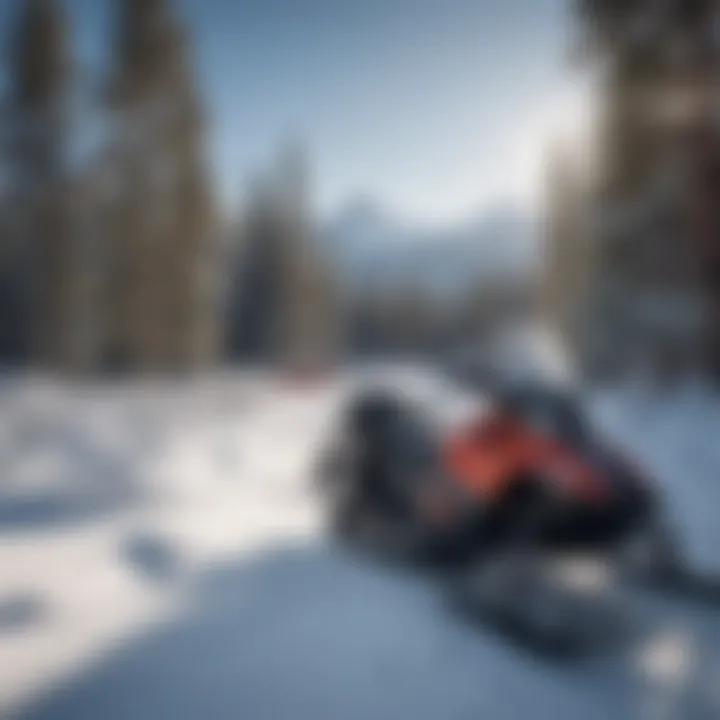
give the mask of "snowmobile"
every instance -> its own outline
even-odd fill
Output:
[[[638,464],[600,436],[582,410],[580,400],[567,390],[535,383],[485,386],[482,390],[439,374],[427,374],[409,379],[398,376],[383,383],[370,383],[352,392],[321,462],[319,475],[334,530],[342,536],[384,555],[422,561],[442,569],[462,607],[552,649],[568,649],[585,640],[575,617],[592,581],[578,583],[580,560],[591,560],[609,576],[644,582],[705,599],[720,599],[715,582],[691,576],[681,557],[659,487]],[[574,582],[558,582],[561,568],[575,567]],[[586,569],[585,577],[598,575]]]

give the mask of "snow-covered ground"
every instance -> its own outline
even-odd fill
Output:
[[[465,718],[720,718],[720,617],[704,609],[637,597],[627,607],[635,632],[625,648],[570,666],[548,664],[488,631],[466,625],[445,608],[441,592],[427,579],[350,559],[323,537],[318,506],[309,488],[308,471],[316,445],[327,430],[339,388],[289,389],[268,378],[230,375],[185,384],[159,383],[128,387],[70,387],[39,379],[5,383],[0,390],[0,717],[63,720],[188,720],[218,718],[268,719]],[[720,490],[720,403],[698,388],[662,398],[626,392],[607,393],[592,402],[599,424],[642,457],[673,496],[679,521],[697,562],[720,565],[720,531],[716,519]]]

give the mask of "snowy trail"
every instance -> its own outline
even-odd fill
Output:
[[[624,650],[570,667],[550,664],[523,652],[492,632],[467,626],[445,608],[440,592],[427,579],[353,560],[325,541],[305,473],[328,419],[335,392],[289,395],[271,384],[227,379],[189,391],[159,391],[150,403],[140,392],[136,401],[91,393],[70,399],[54,388],[16,393],[14,414],[35,429],[37,417],[55,417],[43,439],[25,431],[26,453],[13,452],[18,437],[0,444],[8,461],[0,495],[0,717],[57,720],[192,720],[208,718],[312,719],[532,717],[538,719],[711,718],[720,717],[720,617],[705,610],[636,597],[627,608],[638,634]],[[719,405],[691,397],[641,402],[620,394],[596,402],[597,417],[610,433],[636,448],[671,491],[683,482],[678,514],[693,520],[693,549],[709,561],[717,556],[718,529],[712,520],[720,491]],[[59,477],[62,492],[73,499],[92,490],[103,497],[65,518],[60,524],[38,513],[24,526],[3,521],[3,502],[33,493],[48,494]],[[128,483],[125,496],[110,495],[95,475],[111,467]],[[46,449],[43,462],[25,460],[33,441]],[[18,423],[0,411],[0,431],[16,430]],[[62,426],[61,452],[46,450]]]
[[[642,462],[649,476],[660,483],[692,559],[698,565],[710,569],[720,567],[720,523],[717,516],[720,503],[720,399],[699,387],[690,387],[659,397],[637,391],[608,394],[595,403],[596,419],[611,437]]]
[[[300,444],[287,432],[280,438],[281,458],[268,441],[279,414],[287,424],[299,413],[268,389],[246,409],[242,392],[235,403],[206,389],[176,397],[164,392],[149,396],[98,397],[30,386],[17,392],[4,406],[3,481],[0,487],[0,716],[33,697],[51,682],[80,670],[121,640],[172,614],[184,600],[193,577],[208,563],[254,553],[268,542],[309,532],[312,516],[297,473],[306,463],[312,427],[307,425]],[[123,470],[118,476],[111,473],[119,464]]]

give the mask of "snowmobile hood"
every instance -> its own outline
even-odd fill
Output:
[[[584,452],[587,461],[596,471],[611,492],[616,497],[628,492],[644,491],[650,487],[646,474],[632,462],[607,443],[603,442],[594,442]]]

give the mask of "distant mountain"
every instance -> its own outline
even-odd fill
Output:
[[[370,200],[359,200],[349,205],[325,225],[322,235],[323,245],[348,287],[352,288],[369,283],[377,287],[416,282],[442,292],[461,292],[471,285],[481,281],[526,282],[538,266],[537,227],[533,220],[510,208],[499,208],[458,224],[440,228],[405,222]]]

